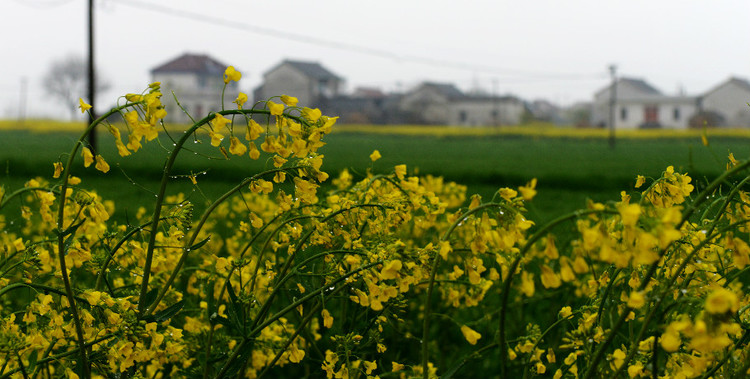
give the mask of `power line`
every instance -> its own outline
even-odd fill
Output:
[[[462,62],[441,60],[422,56],[398,54],[390,51],[353,44],[313,37],[271,28],[263,27],[198,13],[137,0],[109,0],[118,4],[189,20],[241,30],[260,35],[320,46],[405,62],[411,62],[435,67],[448,68],[488,74],[507,76],[514,78],[522,76],[527,80],[589,80],[606,78],[606,73],[590,74],[580,74],[543,72],[478,65]]]
[[[29,7],[39,9],[45,8],[56,7],[64,5],[73,1],[74,0],[14,0],[15,2],[23,5]]]

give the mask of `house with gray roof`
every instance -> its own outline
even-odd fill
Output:
[[[405,122],[417,124],[449,125],[464,126],[484,126],[515,125],[520,123],[522,116],[526,110],[525,104],[518,98],[511,96],[467,95],[452,84],[446,83],[424,82],[402,96],[397,109],[405,118]]]
[[[716,114],[718,117],[716,126],[727,126],[750,127],[750,91],[750,84],[747,80],[735,77],[731,77],[705,93],[700,99],[700,109],[702,114]]]
[[[161,82],[163,96],[162,100],[168,113],[166,122],[185,123],[190,122],[190,118],[179,108],[171,93],[174,92],[183,108],[195,119],[199,119],[205,116],[209,112],[221,108],[221,94],[224,86],[223,75],[227,65],[205,54],[198,54],[186,53],[157,66],[151,70],[152,81]],[[238,82],[229,82],[224,95],[225,103],[231,103],[239,93]]]
[[[681,95],[673,96],[668,96],[641,79],[623,77],[617,80],[615,89],[614,120],[614,128],[619,129],[659,128],[684,129],[688,127],[690,119],[698,110],[698,97]],[[611,84],[595,93],[591,116],[593,125],[603,127],[609,124],[612,88]]]
[[[339,96],[343,85],[343,79],[318,63],[293,60],[285,60],[263,74],[263,82],[254,91],[255,101],[263,101],[275,96],[286,95],[293,96],[299,99],[299,105],[314,108],[324,106],[327,100]]]

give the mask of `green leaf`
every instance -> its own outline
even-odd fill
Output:
[[[157,297],[159,292],[157,288],[155,288],[146,293],[143,300],[144,304],[143,309],[147,309],[149,307],[153,304]]]
[[[184,304],[184,300],[181,300],[176,303],[164,309],[143,319],[149,322],[161,322],[170,319],[175,315],[183,308]]]
[[[216,306],[213,291],[215,284],[215,280],[210,280],[212,281],[207,282],[203,289],[204,296],[207,300],[207,311],[209,320],[213,326],[214,324],[212,316],[216,313]]]
[[[230,281],[227,281],[226,287],[231,301],[230,317],[235,324],[238,330],[242,330],[244,337],[245,325],[244,309],[239,301],[237,296]]]
[[[198,249],[205,245],[210,239],[210,237],[208,237],[203,240],[193,245],[189,248],[189,251],[193,251]]]

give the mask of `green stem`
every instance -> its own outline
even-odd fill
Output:
[[[178,262],[166,282],[161,288],[155,300],[143,314],[145,316],[149,315],[154,312],[156,308],[167,292],[171,287],[186,259],[194,243],[208,218],[219,205],[247,185],[261,177],[281,171],[297,169],[303,166],[296,166],[288,168],[268,170],[255,175],[242,181],[230,190],[225,193],[210,205],[206,210],[196,226],[193,228],[191,236],[186,242],[183,248],[183,252]],[[152,230],[151,237],[157,234]]]
[[[268,326],[282,317],[287,313],[295,309],[300,305],[312,298],[317,296],[324,291],[335,286],[360,272],[368,269],[377,265],[382,264],[382,261],[376,261],[360,267],[338,278],[329,284],[318,288],[300,299],[290,304],[259,325],[253,327],[249,334],[245,336],[232,353],[216,377],[216,379],[223,378],[230,365],[235,361],[243,349],[244,345],[251,341],[259,333]],[[336,292],[348,286],[348,285],[333,289],[332,293]]]
[[[292,254],[288,258],[285,264],[278,273],[278,277],[282,278],[286,278],[286,275],[293,263],[294,259],[303,246],[316,230],[315,228],[311,228],[311,230],[299,239]],[[272,304],[272,301],[281,287],[276,282],[274,285],[274,290],[270,293],[268,298],[261,308],[252,325],[251,328],[254,328],[265,316]],[[334,212],[322,219],[320,223],[324,223],[332,219],[339,214],[350,211],[354,209],[369,207],[386,208],[382,205],[378,204],[361,204]]]
[[[547,224],[535,233],[526,243],[510,266],[507,276],[503,283],[498,339],[501,350],[501,377],[506,377],[507,369],[507,361],[508,357],[505,333],[505,326],[507,306],[511,284],[515,272],[523,257],[538,240],[554,227],[564,222],[584,216],[593,214],[613,212],[614,211],[603,209],[605,210],[591,210],[577,211],[561,216]]]
[[[178,154],[182,149],[187,140],[197,129],[206,124],[214,118],[216,113],[223,115],[242,114],[270,114],[270,110],[256,110],[254,109],[246,110],[238,109],[211,113],[194,124],[188,129],[176,143],[165,164],[159,190],[157,193],[152,220],[151,231],[147,248],[140,293],[138,299],[138,311],[143,315],[151,313],[163,296],[167,288],[166,286],[161,290],[160,296],[151,307],[147,310],[143,300],[148,292],[148,285],[153,258],[156,236],[161,213],[161,209],[165,196],[167,183],[170,177],[172,168],[176,160]],[[304,124],[308,123],[300,117],[286,115],[284,116]],[[177,274],[174,270],[170,278],[173,281]],[[186,251],[182,258],[186,256]]]
[[[424,307],[425,311],[424,315],[422,331],[422,366],[424,379],[429,379],[429,350],[428,346],[431,311],[431,300],[436,276],[441,260],[440,254],[436,254],[433,264],[431,268],[430,277]],[[442,242],[448,241],[453,231],[466,219],[470,216],[481,211],[492,208],[499,208],[514,212],[518,211],[503,204],[499,203],[487,203],[478,206],[468,211],[453,222],[443,235],[440,240]]]
[[[13,198],[21,195],[26,192],[34,191],[45,192],[51,192],[59,196],[60,192],[56,190],[53,190],[49,188],[41,187],[25,187],[17,190],[0,199],[0,210]]]
[[[688,207],[676,229],[680,230],[682,226],[698,208],[699,206],[709,198],[709,194],[715,190],[731,176],[750,167],[750,161],[746,161],[725,172],[712,182],[702,191],[696,196],[696,200]],[[626,306],[617,323],[614,325],[605,341],[599,346],[583,379],[591,379],[596,373],[596,369],[599,363],[603,358],[606,350],[621,326],[624,324],[624,321],[632,308]],[[638,290],[640,291],[644,290],[655,273],[664,255],[674,243],[674,241],[659,252],[659,259],[655,262],[651,264]]]
[[[58,249],[58,258],[64,286],[69,305],[70,312],[74,323],[79,349],[83,379],[90,379],[91,375],[82,326],[75,299],[65,260],[65,228],[64,224],[65,208],[65,204],[67,197],[67,191],[73,162],[80,146],[91,131],[99,124],[113,114],[118,113],[123,109],[137,105],[136,103],[130,103],[112,109],[93,121],[86,129],[75,143],[68,157],[67,165],[65,165],[61,176],[62,180],[60,191],[57,221]]]

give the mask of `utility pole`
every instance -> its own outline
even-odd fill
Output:
[[[498,87],[498,79],[495,77],[492,81],[492,88],[493,108],[493,112],[492,116],[493,120],[493,126],[499,126],[499,110]]]
[[[25,77],[21,77],[21,84],[19,102],[19,122],[22,127],[25,123],[26,115],[26,107],[27,95],[28,79]]]
[[[611,79],[610,101],[609,108],[609,147],[614,150],[615,144],[615,115],[617,95],[617,81],[616,74],[617,66],[613,64],[609,66],[609,68]]]
[[[96,119],[95,90],[96,86],[95,79],[94,52],[94,0],[88,0],[88,68],[87,72],[88,80],[88,95],[87,95],[89,103],[92,107],[90,110],[90,122]],[[94,152],[96,150],[97,144],[96,131],[91,129],[88,136],[88,142]]]

